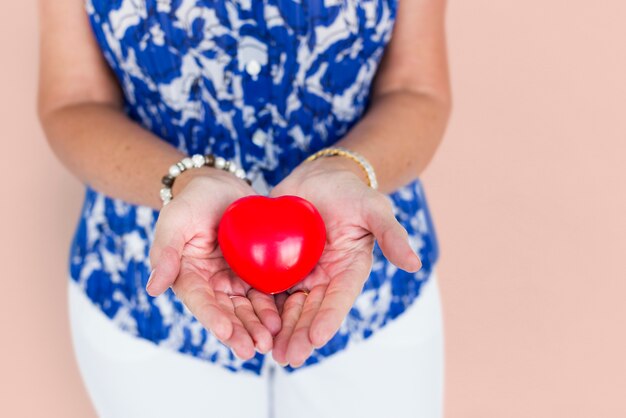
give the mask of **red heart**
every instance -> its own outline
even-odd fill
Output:
[[[239,277],[258,290],[270,294],[279,293],[290,288],[306,277],[316,265],[324,249],[326,238],[326,231],[324,223],[317,209],[308,201],[297,196],[286,195],[275,198],[252,195],[235,200],[225,211],[218,227],[218,242],[224,257],[231,268]]]

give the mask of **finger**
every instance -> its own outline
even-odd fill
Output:
[[[293,367],[300,367],[312,353],[314,346],[309,336],[310,328],[314,318],[323,302],[327,287],[326,285],[320,285],[314,287],[307,296],[300,316],[295,326],[294,330],[288,343],[286,357],[287,362]]]
[[[288,343],[297,322],[300,316],[307,296],[303,292],[298,292],[288,296],[284,303],[282,317],[282,326],[280,331],[276,336],[274,340],[274,347],[272,351],[273,357],[279,364],[284,365],[288,363],[286,356]]]
[[[275,293],[274,297],[276,305],[278,312],[282,319],[283,308],[284,310],[284,304],[287,299],[289,295],[289,294],[285,292],[280,292],[282,293],[276,294]]]
[[[319,348],[326,344],[334,335],[338,330],[344,319],[348,314],[357,297],[360,293],[369,274],[368,266],[371,264],[364,259],[358,260],[342,273],[332,278],[327,288],[321,305],[310,326],[309,337],[314,347]]]
[[[153,241],[150,249],[149,258],[152,271],[146,287],[147,292],[152,296],[156,296],[162,293],[173,284],[179,274],[180,266],[180,260],[186,240],[185,237],[185,223],[188,222],[188,211],[186,206],[177,202],[171,202],[163,208],[159,214],[159,218],[156,224]]]
[[[269,331],[271,333],[272,337],[277,335],[281,328],[281,321],[274,297],[271,295],[266,294],[255,289],[250,289],[247,295],[257,316],[261,322]]]
[[[268,329],[262,324],[254,310],[250,300],[242,296],[231,297],[234,308],[234,312],[250,335],[258,351],[264,354],[268,352],[272,349],[273,341],[273,337]]]
[[[227,317],[231,322],[233,329],[232,335],[223,342],[229,346],[237,357],[243,360],[248,360],[255,356],[254,342],[253,338],[242,322],[235,313],[235,309],[231,298],[225,292],[216,292],[216,298],[218,303]]]
[[[233,326],[231,320],[221,306],[219,306],[212,289],[209,288],[207,283],[201,278],[197,277],[192,273],[187,273],[179,278],[173,286],[173,290],[176,295],[202,325],[213,333],[219,340],[223,342],[231,338],[233,331]]]
[[[158,259],[154,265],[154,269],[151,273],[146,286],[147,293],[151,296],[158,296],[168,289],[175,281],[180,271],[180,254],[175,248],[168,246],[161,251]]]
[[[395,217],[392,204],[390,198],[379,193],[377,198],[372,199],[371,204],[365,205],[365,216],[366,228],[371,231],[377,240],[382,251],[385,256],[391,263],[404,270],[410,272],[417,272],[421,267],[421,262],[418,255],[414,252],[409,243],[407,231],[398,221]]]

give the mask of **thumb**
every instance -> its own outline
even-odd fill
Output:
[[[183,223],[186,214],[171,202],[161,210],[155,229],[154,239],[150,251],[150,263],[152,270],[146,286],[146,290],[150,296],[157,296],[163,293],[174,283],[180,272],[181,258],[184,246],[186,242],[184,234],[185,229]]]
[[[175,248],[171,246],[167,246],[160,251],[160,256],[154,264],[151,263],[154,267],[151,273],[146,286],[147,293],[151,296],[157,296],[163,293],[174,283],[180,272],[180,252]]]
[[[365,206],[365,217],[366,229],[373,233],[385,257],[392,263],[398,267],[408,272],[415,272],[419,270],[422,265],[419,257],[410,246],[406,229],[399,223],[394,214],[392,203],[389,197],[377,192],[378,197],[374,196]]]

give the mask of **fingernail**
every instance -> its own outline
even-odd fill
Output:
[[[146,288],[147,290],[150,286],[153,279],[154,274],[155,270],[153,269],[152,269],[149,276],[146,286]]]
[[[413,268],[417,270],[421,268],[421,260],[418,255],[414,254],[412,262]]]

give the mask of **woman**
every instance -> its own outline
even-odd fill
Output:
[[[230,1],[152,0],[40,1],[41,45],[39,116],[50,144],[59,159],[86,185],[86,196],[71,249],[69,298],[73,339],[80,370],[98,414],[103,417],[230,416],[322,417],[331,416],[441,416],[442,384],[442,332],[434,264],[438,257],[436,238],[419,178],[444,134],[451,105],[445,49],[443,0],[304,0]],[[310,274],[294,288],[274,296],[252,289],[230,270],[217,243],[216,232],[223,211],[236,199],[253,194],[302,196],[317,207],[328,230],[323,256]]]

